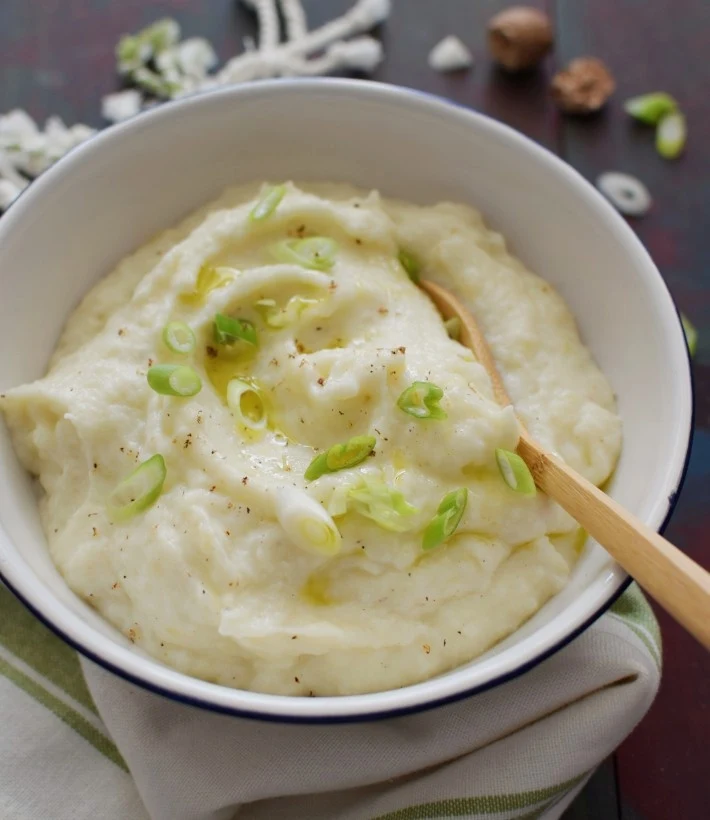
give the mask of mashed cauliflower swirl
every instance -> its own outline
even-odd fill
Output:
[[[523,497],[505,485],[495,461],[495,448],[516,449],[517,429],[513,409],[496,406],[487,375],[468,350],[450,337],[431,302],[411,281],[398,258],[402,250],[418,261],[422,277],[443,284],[466,301],[483,327],[520,416],[535,436],[597,485],[610,476],[620,451],[621,430],[611,389],[578,337],[573,318],[557,293],[507,252],[503,237],[489,230],[475,210],[457,203],[420,207],[337,185],[288,185],[273,211],[255,221],[249,214],[266,190],[257,185],[234,189],[130,256],[92,290],[70,318],[44,379],[8,391],[0,400],[19,456],[42,485],[41,511],[52,557],[71,588],[148,654],[190,675],[234,687],[292,695],[339,695],[377,691],[417,682],[467,662],[517,628],[566,584],[584,538],[574,522],[545,496]],[[137,466],[158,453],[165,460],[165,481],[156,501],[131,517],[115,516],[107,500]],[[422,550],[423,533],[446,493],[467,487],[469,500],[454,535],[433,550]],[[316,456],[355,437],[372,437],[374,450],[355,465],[326,472],[308,482],[304,475]],[[146,371],[158,364],[185,364],[201,377],[201,390],[191,397],[164,395],[149,386]],[[398,398],[416,381],[440,387],[440,418],[420,418],[398,407]],[[175,320],[189,325],[197,340],[193,351],[182,355],[165,346],[163,328]],[[215,336],[215,315],[246,320],[258,343]]]

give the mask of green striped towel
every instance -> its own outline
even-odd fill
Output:
[[[120,680],[77,655],[40,624],[0,584],[0,818],[12,820],[231,820],[296,820],[422,820],[430,818],[485,818],[489,820],[558,819],[599,763],[623,740],[650,707],[660,681],[661,647],[657,622],[638,588],[633,585],[608,612],[569,646],[521,677],[475,697],[421,714],[372,723],[343,726],[284,726],[221,716],[168,701]]]

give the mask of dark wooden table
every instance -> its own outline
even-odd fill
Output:
[[[644,179],[656,199],[652,213],[633,224],[664,275],[676,301],[701,331],[696,364],[696,433],[689,475],[667,536],[696,559],[710,566],[708,483],[710,479],[710,113],[710,0],[533,0],[532,4],[546,9],[557,20],[556,54],[543,71],[514,81],[495,70],[485,56],[485,23],[492,14],[510,3],[499,0],[394,0],[394,14],[381,31],[387,57],[374,78],[440,94],[499,118],[560,154],[592,181],[602,170],[619,169]],[[0,112],[19,105],[39,119],[57,113],[69,123],[81,121],[100,126],[99,97],[117,87],[113,51],[119,36],[167,14],[178,19],[186,33],[210,38],[223,60],[241,50],[241,37],[255,32],[252,16],[233,0],[0,0]],[[660,693],[648,716],[599,772],[566,816],[568,820],[699,820],[709,815],[710,657],[663,613],[658,613],[664,636],[664,676]],[[600,57],[614,70],[619,90],[607,111],[590,121],[561,118],[551,103],[546,88],[554,67],[584,53]],[[664,162],[654,153],[651,132],[631,124],[619,106],[623,98],[658,88],[674,93],[687,113],[691,128],[686,156],[674,163]],[[452,32],[460,36],[476,54],[477,64],[473,71],[440,76],[427,67],[427,52],[440,38]],[[310,23],[319,24],[348,8],[353,0],[305,0]]]

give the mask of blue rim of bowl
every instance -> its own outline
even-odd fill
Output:
[[[398,708],[389,708],[361,714],[329,716],[300,716],[273,714],[253,710],[219,705],[206,700],[177,693],[132,674],[101,657],[64,632],[47,618],[17,590],[0,570],[0,580],[31,613],[47,628],[84,657],[120,678],[152,693],[181,704],[228,716],[273,723],[305,725],[327,725],[371,722],[419,713],[467,699],[520,677],[571,643],[605,613],[631,585],[633,578],[628,575],[594,613],[568,634],[542,652],[514,669],[494,677],[486,682],[447,696],[433,699],[420,704]],[[691,356],[686,341],[686,355],[690,386],[690,413],[684,462],[675,488],[668,496],[666,514],[657,531],[663,533],[671,519],[687,475],[693,443],[695,422],[695,387]],[[521,137],[529,139],[515,129],[465,105],[426,91],[400,86],[391,86],[392,90],[408,95],[425,97],[444,105],[476,114]],[[314,81],[322,84],[359,87],[372,85],[372,81],[326,78],[320,78],[316,81],[291,78],[261,81],[257,85],[312,85]],[[663,277],[656,268],[659,279],[675,309],[679,325],[685,337],[680,311]],[[534,143],[538,149],[570,167],[568,163],[541,144]],[[94,137],[76,146],[66,156],[75,155],[94,141]],[[193,99],[222,94],[229,89],[216,89],[194,96]],[[183,100],[167,102],[160,106],[162,110],[180,104]],[[113,127],[118,129],[136,119],[132,119]]]

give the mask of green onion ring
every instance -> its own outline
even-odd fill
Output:
[[[444,394],[441,388],[429,382],[415,381],[411,386],[404,390],[397,400],[397,406],[406,413],[419,419],[430,419],[439,420],[446,419],[447,415],[438,403]]]
[[[161,364],[150,367],[147,373],[147,380],[150,387],[158,394],[181,397],[190,397],[196,395],[201,389],[201,379],[195,370],[188,366],[169,364]]]
[[[236,318],[217,313],[214,319],[214,336],[216,343],[224,345],[229,345],[239,341],[243,341],[252,345],[256,346],[258,343],[256,331],[253,324],[249,320]]]
[[[376,446],[376,437],[365,435],[354,437],[343,443],[334,445],[326,451],[315,457],[306,470],[305,475],[306,481],[312,481],[327,473],[330,473],[356,466],[367,458]]]
[[[173,352],[183,355],[187,355],[193,351],[196,345],[196,338],[194,332],[185,322],[179,321],[174,321],[167,324],[163,329],[162,334],[162,338],[166,347]]]
[[[162,491],[167,472],[163,455],[156,454],[140,464],[127,478],[119,483],[112,492],[108,499],[107,506],[110,517],[115,521],[125,521],[150,507],[157,499]]]
[[[323,271],[328,271],[333,267],[338,247],[337,243],[329,237],[317,236],[300,239],[289,239],[278,243],[271,248],[272,255],[280,262],[295,264],[305,268]]]
[[[250,220],[254,222],[262,221],[270,216],[277,208],[286,193],[286,188],[283,184],[276,186],[269,186],[263,190],[257,202],[250,213]]]
[[[498,466],[505,483],[513,490],[525,496],[536,496],[536,489],[534,479],[527,465],[521,457],[516,453],[500,448],[495,449],[495,455]]]
[[[437,547],[451,537],[458,527],[467,505],[468,489],[464,487],[453,491],[444,496],[438,507],[437,512],[424,531],[422,542],[422,551],[429,551]]]

